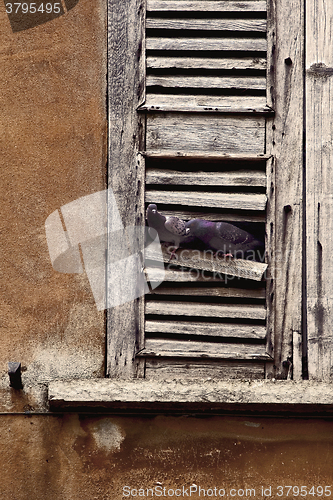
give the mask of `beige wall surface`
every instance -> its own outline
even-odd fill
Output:
[[[105,109],[106,61],[106,6],[103,0],[80,0],[76,6],[61,17],[33,28],[13,33],[3,3],[0,7],[0,181],[1,203],[0,232],[0,352],[3,393],[0,398],[0,407],[6,411],[20,410],[27,405],[33,408],[43,405],[43,386],[52,378],[104,376],[104,311],[97,311],[86,274],[62,274],[52,270],[45,234],[45,220],[53,211],[78,198],[105,189],[106,153],[106,113]],[[7,361],[21,361],[25,382],[24,401],[13,398],[6,390],[8,384]]]
[[[210,493],[225,489],[225,498],[285,499],[302,497],[290,494],[286,496],[286,486],[306,487],[308,493],[313,485],[317,494],[317,487],[332,485],[333,449],[333,423],[325,421],[247,417],[212,417],[204,418],[160,416],[149,418],[98,416],[91,417],[74,414],[61,416],[8,416],[0,418],[0,497],[9,500],[118,500],[128,498],[191,498],[197,500],[201,498],[223,498]],[[175,496],[184,489],[189,495]],[[302,498],[330,498],[317,495]],[[166,496],[157,496],[165,488]],[[283,496],[278,486],[284,486]],[[126,496],[130,490],[135,490],[131,496]],[[194,484],[199,490],[194,494]],[[267,490],[271,486],[271,497]],[[190,497],[190,485],[193,493]],[[153,495],[147,489],[157,493]]]

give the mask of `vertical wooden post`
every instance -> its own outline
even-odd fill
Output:
[[[307,195],[306,216],[307,316],[308,342],[308,367],[310,379],[326,381],[332,380],[333,297],[333,249],[332,245],[333,223],[333,183],[332,179],[333,157],[333,58],[332,44],[333,30],[333,18],[332,3],[324,0],[306,1],[306,189]]]
[[[287,378],[289,362],[293,355],[293,331],[301,334],[302,316],[302,208],[303,174],[303,95],[304,65],[303,61],[304,47],[304,0],[270,0],[268,12],[268,103],[275,111],[274,119],[267,119],[267,153],[273,154],[273,160],[269,167],[268,198],[273,207],[268,206],[268,219],[267,228],[270,245],[268,258],[271,273],[268,292],[268,331],[272,331],[272,341],[275,369],[270,375],[279,378]]]
[[[145,90],[144,73],[144,32],[145,6],[144,0],[108,0],[108,83],[109,93],[108,97],[109,115],[109,146],[108,185],[113,191],[123,224],[130,227],[144,225],[144,172],[143,163],[138,160],[138,151],[143,148],[144,128],[136,108],[143,103]],[[143,334],[141,320],[142,316],[143,298],[139,298],[109,309],[107,320],[107,375],[113,378],[130,378],[134,376],[136,368],[134,362],[135,353],[142,348]],[[109,214],[109,231],[112,230],[112,214]],[[109,242],[109,249],[113,242],[111,234]],[[111,295],[112,291],[108,286],[108,293]]]

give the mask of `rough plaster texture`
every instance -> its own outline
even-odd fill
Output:
[[[0,10],[0,58],[1,62],[0,85],[0,179],[1,201],[0,236],[0,326],[1,332],[0,355],[1,362],[0,407],[5,411],[21,411],[23,407],[42,408],[44,403],[43,385],[52,379],[85,378],[104,375],[104,312],[97,312],[86,274],[61,274],[52,270],[45,235],[44,221],[54,210],[80,197],[105,188],[106,150],[105,70],[106,66],[106,3],[102,0],[80,0],[77,6],[61,17],[31,29],[13,34],[3,4]],[[24,391],[22,398],[17,398],[8,392],[7,361],[20,361],[23,368]]]
[[[256,489],[256,499],[262,499],[261,486],[272,486],[272,499],[277,500],[276,489],[279,485],[303,485],[307,487],[331,484],[333,461],[333,445],[332,422],[308,420],[290,420],[247,417],[212,417],[199,419],[189,416],[144,418],[99,416],[92,417],[70,414],[62,416],[35,416],[29,417],[7,416],[0,419],[0,496],[9,500],[119,500],[123,498],[141,498],[123,496],[123,487],[127,485],[136,490],[160,486],[173,489],[198,485],[207,490],[214,487],[223,488],[230,493],[231,489]],[[204,497],[194,493],[191,498],[197,500]],[[237,500],[247,497],[236,495]]]

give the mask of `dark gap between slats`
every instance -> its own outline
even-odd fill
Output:
[[[170,302],[175,302],[180,303],[184,302],[189,303],[197,303],[209,302],[209,304],[230,305],[248,305],[265,306],[265,299],[258,298],[240,297],[225,297],[198,295],[190,295],[190,291],[188,296],[182,295],[172,295],[154,294],[154,293],[146,295],[146,301],[163,302],[165,301]],[[174,286],[175,284],[178,282],[174,282]]]
[[[154,94],[183,95],[187,95],[222,96],[252,96],[265,97],[267,91],[256,89],[244,89],[230,88],[224,89],[200,88],[170,87],[166,87],[154,85],[147,87],[147,94]]]
[[[201,159],[182,157],[178,157],[170,159],[168,158],[154,158],[146,157],[146,168],[163,169],[167,169],[188,172],[195,172],[199,171],[210,172],[231,172],[243,170],[247,173],[258,170],[266,172],[266,164],[267,158],[250,160],[226,159]]]
[[[166,76],[196,76],[235,77],[265,77],[267,71],[259,69],[209,69],[199,68],[187,69],[177,68],[147,68],[147,75]]]
[[[265,339],[257,339],[246,337],[239,338],[235,337],[224,337],[200,335],[195,335],[187,334],[185,335],[173,333],[164,333],[156,332],[154,335],[151,331],[146,333],[146,338],[153,339],[169,340],[178,341],[189,341],[213,343],[224,344],[240,344],[261,345],[265,343]]]
[[[237,209],[228,209],[214,208],[202,207],[186,205],[179,205],[175,204],[173,205],[169,205],[158,203],[158,200],[153,201],[158,205],[158,211],[162,212],[167,211],[190,212],[201,213],[200,217],[204,218],[205,214],[209,214],[212,213],[216,214],[221,215],[221,219],[218,220],[224,221],[223,216],[227,214],[231,216],[243,216],[249,213],[248,209],[245,211]],[[257,210],[251,211],[251,216],[262,216],[264,212]],[[146,203],[146,209],[149,204],[150,203]]]
[[[189,288],[194,288],[211,289],[209,288],[215,289],[217,288],[225,290],[232,288],[252,290],[265,290],[265,287],[263,283],[245,279],[241,277],[235,284],[231,283],[226,285],[224,283],[216,282],[181,282],[182,286]],[[174,289],[177,282],[163,282],[157,289],[161,287],[164,289]],[[254,298],[255,301],[261,300],[265,303],[265,298]],[[204,272],[208,274],[207,270]]]
[[[153,11],[147,10],[147,18],[179,19],[244,19],[266,19],[268,14],[264,11],[230,11],[224,12],[190,11],[174,11],[170,10],[166,11]]]
[[[217,186],[201,184],[202,185],[175,185],[147,184],[147,192],[150,189],[158,190],[163,192],[170,191],[175,192],[179,191],[188,192],[206,192],[208,191],[214,193],[245,193],[262,194],[266,193],[266,188],[258,186],[254,187],[250,186]]]
[[[193,58],[197,57],[204,58],[215,58],[222,59],[227,58],[231,59],[240,58],[266,58],[266,51],[255,51],[233,50],[168,50],[164,50],[147,50],[146,52],[147,56],[166,57],[174,57]]]
[[[227,38],[255,38],[266,39],[266,31],[250,31],[246,30],[242,31],[220,30],[213,30],[191,29],[175,29],[153,28],[147,28],[146,31],[147,37],[158,38]]]
[[[146,319],[154,321],[177,321],[186,322],[190,324],[194,322],[202,322],[203,324],[208,323],[221,324],[225,325],[232,324],[248,325],[259,326],[265,326],[266,322],[265,320],[256,319],[238,318],[233,318],[223,317],[219,318],[198,316],[197,317],[191,316],[170,315],[154,314],[146,314]]]

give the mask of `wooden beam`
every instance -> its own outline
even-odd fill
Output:
[[[306,2],[306,116],[306,243],[307,301],[308,357],[308,371],[310,380],[332,381],[333,347],[333,243],[332,239],[333,229],[333,184],[332,175],[333,153],[332,137],[333,125],[333,105],[332,101],[333,87],[333,63],[332,42],[333,36],[332,13],[332,5],[323,0],[316,0],[316,2]]]
[[[274,356],[275,373],[270,375],[286,379],[288,373],[286,361],[293,356],[293,331],[301,332],[302,312],[302,212],[303,186],[303,117],[304,99],[303,92],[304,66],[303,62],[304,50],[304,0],[274,0],[268,3],[268,78],[267,87],[268,103],[275,111],[274,118],[267,118],[266,151],[275,156],[267,170],[268,186],[267,229],[267,260],[269,264],[268,301],[268,332]]]
[[[143,39],[145,8],[141,0],[108,0],[108,28],[109,66],[108,70],[109,108],[109,187],[114,195],[123,225],[130,227],[144,225],[144,166],[138,155],[138,150],[143,149],[142,120],[135,109],[144,101],[145,77],[145,53]],[[143,303],[140,298],[109,309],[107,319],[107,373],[110,377],[129,378],[134,376],[136,369],[133,359],[136,351],[142,345],[143,337],[142,309]],[[110,209],[108,221],[108,233],[112,234],[112,207]],[[108,296],[112,299],[112,277],[108,276]],[[109,238],[108,256],[112,254],[112,246],[115,242],[113,238]],[[132,274],[140,276],[140,268],[132,270]],[[112,268],[112,263],[108,261],[108,269]],[[114,267],[112,273],[117,272]],[[119,280],[126,286],[126,282]]]
[[[187,88],[192,89],[225,89],[256,90],[266,90],[266,79],[264,76],[260,77],[245,76],[237,77],[232,76],[228,77],[224,77],[214,76],[210,77],[204,76],[188,76],[148,75],[147,80],[147,92],[149,92],[149,88],[155,86],[164,88],[181,89]]]

